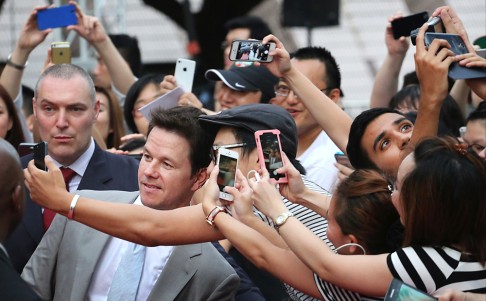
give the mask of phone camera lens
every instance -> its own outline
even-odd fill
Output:
[[[187,68],[184,67],[183,70],[185,73],[187,70]]]

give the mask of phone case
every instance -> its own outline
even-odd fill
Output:
[[[70,64],[71,62],[71,52],[70,43],[68,42],[53,42],[51,45],[51,59],[53,64]]]
[[[192,60],[184,59],[177,59],[176,66],[174,76],[176,80],[178,86],[182,88],[186,92],[191,92],[192,90],[194,75],[196,66],[196,62]]]
[[[275,49],[276,45],[273,41],[267,44],[262,44],[262,41],[256,40],[236,40],[232,42],[231,47],[229,59],[233,61],[247,61],[270,62],[273,60],[273,57],[268,53]]]
[[[424,41],[427,47],[430,45],[434,39],[443,39],[448,41],[451,46],[451,49],[456,55],[468,53],[468,50],[464,42],[460,36],[456,34],[436,33],[427,32],[426,31]],[[486,70],[482,68],[473,68],[465,67],[460,65],[456,62],[451,64],[449,70],[448,75],[455,80],[462,79],[482,78],[486,77]]]
[[[283,166],[284,162],[283,160],[280,139],[280,131],[277,129],[273,129],[271,130],[262,130],[254,132],[255,137],[259,159],[260,165],[262,169],[265,168],[269,173],[271,182],[282,183],[288,183],[287,174],[277,174],[275,170]],[[267,134],[272,134],[272,136],[268,136],[269,140],[265,140]]]
[[[76,13],[76,9],[74,5],[67,5],[54,8],[50,8],[43,10],[37,11],[37,24],[39,30],[43,30],[51,28],[66,27],[66,26],[78,24]]]
[[[217,164],[219,167],[219,172],[217,180],[218,186],[220,191],[219,196],[222,199],[229,201],[233,201],[233,196],[223,191],[225,186],[234,186],[236,181],[236,171],[238,167],[238,153],[221,147],[218,151],[218,157]]]

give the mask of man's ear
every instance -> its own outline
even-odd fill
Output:
[[[335,88],[333,89],[329,92],[328,96],[333,102],[338,103],[338,102],[340,98],[340,89]]]
[[[195,191],[201,188],[207,180],[209,177],[210,173],[209,173],[207,168],[201,168],[194,177],[194,182],[192,187],[191,188],[192,191]]]
[[[19,183],[13,191],[11,195],[12,203],[12,211],[21,216],[22,216],[24,208],[24,204],[25,200],[24,198],[23,187]]]

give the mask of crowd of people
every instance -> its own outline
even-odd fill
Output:
[[[137,110],[178,87],[173,74],[140,74],[141,60],[136,38],[125,35],[108,35],[97,17],[86,15],[75,1],[78,24],[68,26],[96,50],[98,63],[92,73],[74,64],[52,64],[49,51],[32,95],[20,86],[29,55],[53,30],[37,30],[36,13],[47,6],[33,9],[0,76],[0,216],[0,300],[324,300],[383,300],[394,278],[441,300],[485,300],[486,289],[486,78],[450,81],[447,70],[454,63],[470,68],[486,68],[486,60],[477,54],[459,17],[451,7],[438,7],[431,16],[439,16],[447,32],[461,35],[470,53],[455,56],[447,40],[435,39],[427,48],[423,40],[429,25],[422,25],[416,37],[415,70],[407,75],[400,90],[398,74],[409,47],[408,38],[394,39],[389,24],[384,31],[387,53],[371,90],[370,107],[353,120],[343,108],[340,66],[329,50],[318,46],[303,47],[291,54],[263,21],[254,17],[238,17],[226,23],[225,68],[206,70],[207,84],[183,93],[174,108],[152,110],[150,120]],[[276,43],[271,63],[231,63],[227,58],[231,41],[251,39]],[[217,154],[223,148],[238,153],[236,179],[221,190],[232,197],[232,201],[221,199]],[[32,154],[20,157],[16,151],[21,142],[48,142],[47,171],[36,168]],[[278,130],[281,144],[258,150],[255,131]],[[286,176],[286,181],[275,184],[258,153],[268,151],[267,166]],[[336,153],[348,155],[350,165],[336,162]],[[259,52],[249,41],[249,58]],[[273,156],[285,164],[272,165]]]

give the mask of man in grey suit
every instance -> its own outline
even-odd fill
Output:
[[[233,269],[211,244],[207,243],[178,246],[143,247],[145,259],[125,259],[130,256],[137,256],[132,254],[133,243],[115,238],[59,215],[55,219],[22,273],[22,277],[43,299],[67,300],[233,300],[235,292],[239,285],[239,278]],[[177,107],[166,111],[158,110],[153,113],[146,144],[138,172],[139,192],[103,191],[85,191],[78,194],[105,201],[138,204],[160,210],[169,210],[188,206],[194,192],[202,186],[207,178],[207,167],[211,160],[209,154],[212,141],[200,127],[197,118],[201,113],[198,109],[190,107]],[[130,272],[119,273],[126,267],[126,262],[142,262],[132,265]],[[132,283],[137,283],[133,295],[127,292]],[[135,276],[136,280],[119,279]]]

